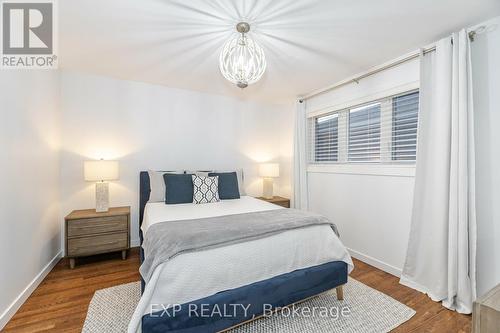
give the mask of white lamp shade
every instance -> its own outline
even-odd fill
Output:
[[[279,177],[279,164],[277,163],[263,163],[265,164],[260,164],[259,169],[259,174],[261,177],[270,178],[274,178]]]
[[[84,161],[84,177],[85,181],[96,181],[115,180],[119,179],[119,165],[118,161],[110,161],[101,160],[97,161]]]

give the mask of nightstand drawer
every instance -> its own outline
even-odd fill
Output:
[[[81,219],[73,220],[68,223],[68,237],[82,236],[94,234],[98,234],[110,232],[121,232],[119,231],[127,232],[128,228],[128,216],[113,216],[111,217],[101,217],[97,218]]]
[[[116,250],[120,250],[128,248],[128,233],[123,233],[112,234],[102,235],[98,235],[90,237],[85,237],[69,239],[67,240],[68,252],[68,256],[81,256],[100,253],[108,252]]]

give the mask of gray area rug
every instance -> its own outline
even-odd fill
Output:
[[[388,332],[410,319],[415,314],[414,310],[386,295],[349,277],[349,283],[344,286],[344,301],[338,301],[334,290],[326,292],[291,308],[240,326],[230,331],[230,333],[267,333],[272,332],[291,333],[370,332]],[[111,333],[126,332],[129,321],[140,298],[140,282],[134,282],[96,291],[91,300],[82,333]]]

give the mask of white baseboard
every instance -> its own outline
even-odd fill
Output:
[[[389,264],[383,262],[377,259],[359,252],[355,250],[348,248],[347,248],[351,256],[368,264],[384,271],[388,273],[397,277],[400,277],[402,273],[402,269],[396,267]]]
[[[59,261],[62,256],[62,252],[59,252],[37,275],[28,285],[8,307],[0,316],[0,329],[1,331],[8,322],[14,315],[31,294],[38,286],[53,268]]]

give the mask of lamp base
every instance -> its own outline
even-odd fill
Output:
[[[96,184],[96,212],[108,212],[109,208],[109,183],[103,182],[99,182],[97,183]]]
[[[273,178],[264,178],[263,181],[263,198],[268,199],[273,199]]]

